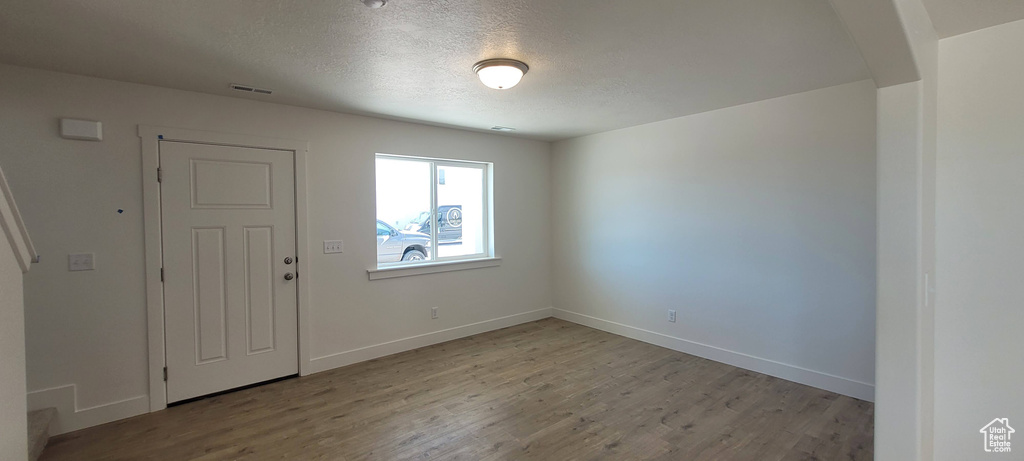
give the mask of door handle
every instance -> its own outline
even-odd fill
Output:
[[[288,281],[290,281],[294,279],[294,275],[290,272],[289,272],[284,275],[284,279]]]

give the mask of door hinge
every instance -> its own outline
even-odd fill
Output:
[[[168,379],[168,371],[167,367],[163,367],[163,380],[166,382]]]
[[[160,281],[163,282],[164,282],[165,278],[164,277],[164,268],[161,268],[160,271]]]
[[[158,182],[162,182],[162,168],[158,168],[157,171],[157,178]]]

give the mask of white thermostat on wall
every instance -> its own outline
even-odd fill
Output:
[[[97,141],[102,141],[102,124],[98,121],[94,121],[71,119],[60,119],[60,136],[67,139]]]

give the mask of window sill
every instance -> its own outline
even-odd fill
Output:
[[[368,276],[371,281],[375,280],[420,275],[435,273],[466,270],[500,266],[501,260],[500,256],[475,259],[445,262],[436,262],[413,265],[372,269],[367,270]]]

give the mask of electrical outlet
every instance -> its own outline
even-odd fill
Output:
[[[673,323],[676,322],[677,315],[676,314],[676,310],[668,310],[668,321]]]
[[[344,245],[342,240],[324,240],[324,254],[343,253],[344,249]]]
[[[93,270],[95,269],[94,262],[94,253],[81,253],[79,254],[69,254],[68,261],[68,271],[80,271]]]
[[[438,307],[432,307],[431,310],[431,318],[434,319],[438,319],[439,316],[438,311]]]

